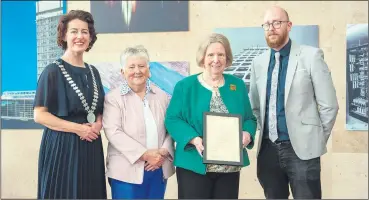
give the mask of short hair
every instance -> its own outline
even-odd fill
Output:
[[[148,52],[146,48],[142,45],[136,45],[138,46],[130,47],[126,48],[121,54],[120,58],[120,62],[123,69],[124,69],[128,58],[134,56],[142,57],[142,58],[146,59],[148,67],[150,61]]]
[[[81,10],[72,10],[67,14],[63,15],[59,18],[59,22],[57,28],[57,44],[64,50],[68,49],[67,48],[67,42],[64,41],[65,36],[67,31],[68,26],[67,28],[69,22],[75,19],[78,19],[87,23],[88,25],[89,32],[91,41],[90,40],[89,46],[86,50],[87,53],[92,47],[95,42],[96,42],[97,38],[94,26],[94,20],[91,14],[88,12]]]
[[[196,59],[197,65],[201,67],[204,62],[205,55],[208,48],[210,44],[214,43],[218,43],[222,44],[225,50],[226,58],[226,67],[228,67],[232,65],[233,60],[233,56],[229,41],[226,36],[223,35],[218,33],[213,33],[205,38],[205,39],[200,45],[197,52]]]

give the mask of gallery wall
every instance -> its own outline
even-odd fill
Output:
[[[195,57],[198,46],[201,40],[207,35],[220,28],[233,28],[260,27],[265,9],[269,6],[274,5],[280,5],[288,11],[292,23],[297,26],[306,25],[317,25],[319,29],[318,39],[320,48],[325,52],[324,57],[330,69],[337,94],[340,109],[338,113],[337,120],[332,133],[333,141],[333,148],[335,152],[360,153],[368,153],[368,137],[367,130],[359,131],[346,131],[346,30],[348,24],[368,24],[368,19],[367,2],[362,1],[350,2],[317,1],[317,2],[308,1],[288,2],[278,1],[260,2],[262,1],[248,2],[205,1],[199,2],[194,1],[189,3],[189,31],[175,32],[166,32],[120,33],[106,33],[98,35],[98,39],[93,49],[85,55],[85,59],[90,62],[119,62],[119,56],[124,47],[140,44],[144,45],[148,49],[152,61],[186,61],[190,62],[190,74],[198,73],[202,70],[196,64]],[[90,11],[90,2],[76,2],[68,2],[68,10],[73,9],[81,9]],[[256,37],[263,38],[263,35],[245,35],[238,37]]]
[[[126,47],[140,44],[145,46],[149,52],[151,61],[168,66],[168,62],[175,62],[188,63],[190,75],[202,71],[196,64],[195,56],[199,44],[206,35],[226,29],[260,28],[266,8],[273,5],[279,5],[287,10],[294,26],[305,27],[318,27],[317,36],[318,46],[324,51],[325,59],[330,69],[337,94],[340,109],[328,145],[328,153],[322,157],[322,178],[323,198],[368,198],[368,130],[361,131],[347,130],[346,123],[346,103],[347,97],[346,78],[346,33],[348,24],[368,24],[368,2],[364,1],[345,2],[339,1],[300,1],[296,2],[278,1],[230,1],[194,1],[188,3],[188,27],[188,31],[180,30],[184,27],[178,26],[177,31],[169,32],[148,32],[152,27],[136,32],[124,29],[98,34],[98,39],[90,52],[86,53],[84,57],[85,61],[103,67],[118,64],[121,51]],[[1,137],[1,180],[2,198],[35,198],[37,185],[37,162],[42,130],[19,130],[2,130]],[[241,171],[240,198],[264,198],[261,188],[256,177],[256,153],[254,149],[250,151],[251,165]],[[91,12],[91,5],[89,1],[68,1],[67,10],[81,9]],[[177,198],[177,188],[175,175],[168,182],[166,198]],[[248,38],[254,37],[263,38],[263,34],[245,34],[237,36]],[[165,1],[159,1],[163,7],[167,6]],[[105,154],[107,142],[104,138],[104,148]],[[140,7],[136,7],[137,12]],[[299,41],[304,42],[303,38]]]

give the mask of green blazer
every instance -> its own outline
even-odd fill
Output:
[[[194,138],[198,136],[203,137],[203,112],[209,112],[212,92],[210,91],[200,84],[197,76],[200,74],[195,74],[183,79],[176,84],[172,97],[167,110],[165,121],[165,125],[170,135],[176,143],[176,148],[174,158],[174,165],[201,174],[206,174],[206,164],[203,163],[203,160],[193,145],[188,143]],[[242,116],[243,124],[243,131],[246,131],[250,133],[252,141],[247,147],[249,149],[253,148],[257,123],[251,109],[250,102],[248,96],[248,92],[244,82],[240,79],[232,75],[224,74],[225,84],[219,88],[219,91],[224,103],[230,114],[239,114]],[[248,166],[250,163],[246,149],[244,149],[243,154],[244,161],[243,166]]]

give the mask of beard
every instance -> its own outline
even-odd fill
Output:
[[[277,38],[272,40],[268,36],[272,34],[269,34],[266,36],[265,37],[267,44],[270,48],[276,48],[280,47],[284,44],[287,39],[288,35],[287,36],[287,31],[278,35],[275,35],[273,36]]]

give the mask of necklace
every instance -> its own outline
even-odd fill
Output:
[[[217,90],[222,83],[224,79],[223,77],[222,79],[218,81],[217,85],[213,85],[207,84],[210,86],[215,90]],[[205,83],[207,83],[204,77],[204,74],[202,74],[201,77]]]
[[[56,60],[56,61],[53,62],[58,65],[67,81],[72,88],[76,93],[80,99],[84,107],[88,114],[87,115],[87,121],[90,123],[94,123],[96,119],[94,112],[96,108],[98,100],[98,93],[97,86],[94,74],[92,69],[90,65],[88,65],[89,68],[91,72],[93,83],[94,90],[93,99],[91,106],[91,110],[87,102],[85,97],[71,77],[60,62]]]

